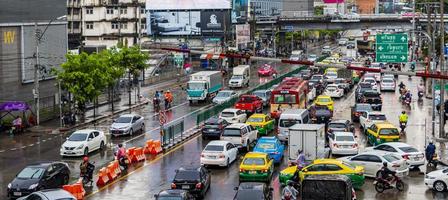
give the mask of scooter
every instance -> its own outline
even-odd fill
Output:
[[[119,161],[119,165],[122,171],[123,170],[127,170],[128,166],[128,161],[127,157],[122,157],[117,161]]]
[[[374,182],[375,189],[378,193],[382,193],[384,190],[396,188],[399,191],[403,191],[404,189],[404,183],[400,178],[395,175],[393,175],[395,184],[392,184],[387,180],[382,179],[381,177],[377,177]]]
[[[423,99],[423,91],[419,91],[418,94],[418,101],[422,101]]]
[[[406,123],[404,122],[400,122],[400,125],[401,133],[405,134],[403,133],[405,133]]]
[[[403,103],[408,106],[410,106],[411,102],[411,98],[410,97],[406,97],[405,96],[404,101]]]

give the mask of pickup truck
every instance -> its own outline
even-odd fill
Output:
[[[250,150],[250,146],[255,143],[258,137],[258,130],[249,125],[242,123],[236,123],[229,125],[225,128],[223,133],[221,137],[221,140],[228,141],[235,145],[236,146],[241,149],[246,149],[247,152],[251,151]]]
[[[234,107],[237,109],[243,110],[250,113],[254,113],[256,112],[261,113],[263,109],[263,100],[257,96],[255,95],[241,95],[240,99],[237,101]]]
[[[363,103],[367,103],[371,105],[373,110],[381,111],[382,107],[382,100],[381,93],[378,92],[374,90],[368,90],[363,93],[360,99],[360,102]]]

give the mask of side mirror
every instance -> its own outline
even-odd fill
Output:
[[[177,169],[175,170],[176,174],[179,170]]]
[[[154,197],[157,198],[158,198],[158,194],[154,194]]]
[[[87,142],[88,141],[91,141],[92,139],[93,138],[88,138]]]
[[[70,139],[68,138],[70,137],[66,137],[66,140]]]
[[[238,187],[234,187],[234,190],[238,190]]]

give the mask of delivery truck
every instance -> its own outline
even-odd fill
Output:
[[[330,149],[326,143],[325,136],[325,124],[295,124],[289,128],[288,146],[289,148],[289,160],[296,160],[298,155],[298,149],[302,150],[305,156],[307,161],[312,161],[316,159],[323,158],[328,158],[330,154]]]
[[[201,101],[211,101],[215,97],[219,90],[221,90],[223,86],[222,81],[223,80],[221,71],[201,71],[190,75],[190,79],[187,84],[187,98],[190,104]]]

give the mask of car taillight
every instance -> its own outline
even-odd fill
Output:
[[[409,155],[405,154],[401,156],[404,158],[402,159],[409,160]]]
[[[202,187],[202,183],[197,183],[196,185],[196,189],[201,189]]]
[[[261,172],[263,173],[267,173],[268,169],[262,169]]]
[[[175,183],[171,183],[171,189],[176,189],[176,184]]]
[[[361,114],[360,112],[357,112],[356,111],[355,116],[359,117]]]
[[[340,146],[337,144],[333,144],[334,147],[338,148]]]
[[[240,172],[245,172],[245,170],[240,168]]]
[[[201,157],[205,157],[205,155],[203,154],[201,154]]]
[[[225,155],[224,154],[220,154],[219,157],[220,158],[225,158]]]
[[[357,148],[358,146],[358,144],[353,144],[352,146],[353,148]]]

